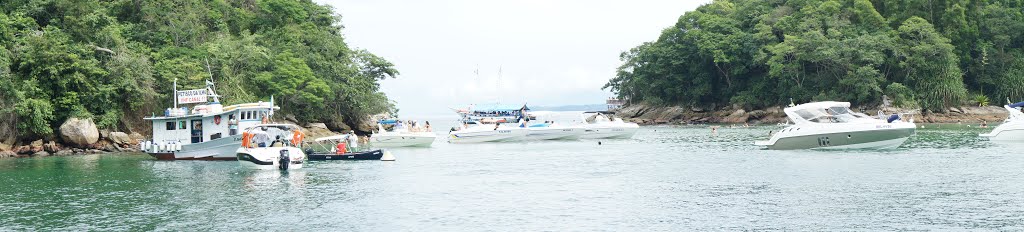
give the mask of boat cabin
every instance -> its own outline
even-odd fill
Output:
[[[877,120],[879,119],[860,113],[854,112],[849,109],[851,103],[847,102],[839,102],[827,101],[825,102],[815,102],[798,105],[784,109],[788,117],[797,124],[804,123],[845,123],[868,120]]]
[[[260,124],[268,122],[275,109],[280,109],[273,104],[273,98],[268,102],[249,103],[223,106],[219,103],[219,96],[214,91],[213,83],[208,81],[206,89],[186,90],[179,91],[175,82],[175,103],[173,108],[169,108],[164,111],[164,115],[143,118],[152,123],[152,142],[159,144],[175,144],[184,145],[201,143],[222,138],[226,138],[241,134],[244,130]],[[197,104],[190,109],[186,107],[178,107],[179,104]]]

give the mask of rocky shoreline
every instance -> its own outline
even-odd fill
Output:
[[[681,124],[705,124],[709,123],[720,124],[768,124],[785,123],[787,119],[782,106],[770,107],[765,109],[749,110],[733,108],[710,110],[697,107],[680,107],[676,106],[664,107],[655,107],[639,104],[632,104],[616,110],[616,116],[621,117],[628,121],[634,122],[642,125]],[[904,109],[888,107],[858,108],[853,109],[871,115],[880,110],[888,114],[895,113],[912,113],[911,117],[918,123],[993,123],[1000,122],[1008,116],[1004,108],[996,106],[979,107],[975,106],[963,106],[961,107],[952,107],[943,112],[923,112],[919,109]]]
[[[141,152],[138,144],[150,138],[136,132],[130,133],[98,129],[91,119],[84,119],[70,118],[59,129],[59,138],[40,139],[27,143],[18,142],[13,139],[0,140],[0,158],[21,158],[38,157],[82,155],[121,152]],[[324,123],[309,123],[302,126],[302,130],[309,139],[334,135],[341,133],[333,131]],[[364,135],[373,129],[372,125],[364,125],[352,129]],[[287,120],[284,123],[296,124]]]

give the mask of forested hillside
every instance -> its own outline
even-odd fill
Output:
[[[1014,101],[1024,100],[1024,1],[1017,0],[717,0],[680,17],[674,26],[665,29],[656,41],[645,43],[621,54],[623,63],[613,79],[605,86],[632,103],[709,107],[736,105],[749,109],[788,104],[791,97],[798,103],[816,100],[850,101],[856,105],[874,105],[880,103],[884,93],[900,106],[942,111],[947,107],[968,104],[983,104],[990,99],[993,105],[1003,103],[1008,98]]]
[[[124,0],[5,0],[0,3],[0,140],[16,136],[21,140],[50,137],[67,117],[92,117],[100,128],[127,131],[149,131],[149,126],[140,119],[155,113],[160,114],[172,104],[172,82],[178,78],[178,89],[199,89],[212,74],[225,105],[246,102],[267,101],[272,94],[282,110],[278,115],[293,115],[301,122],[319,121],[334,125],[359,123],[366,115],[392,111],[394,107],[378,87],[378,81],[398,74],[391,63],[366,51],[349,48],[341,33],[341,19],[330,7],[318,5],[308,0],[162,0],[158,1]]]

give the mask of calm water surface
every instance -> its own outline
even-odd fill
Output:
[[[927,126],[899,149],[886,151],[850,151],[838,152],[758,150],[751,142],[780,127],[722,128],[715,137],[706,126],[670,127],[645,127],[631,140],[581,141],[487,144],[446,144],[441,137],[432,149],[391,149],[399,161],[312,162],[304,169],[287,172],[244,170],[234,162],[184,161],[156,161],[143,154],[118,154],[0,160],[0,230],[273,230],[420,231],[593,231],[738,230],[742,229],[827,230],[849,229],[878,230],[981,229],[1024,231],[1024,145],[995,144],[978,139],[977,134],[988,131],[959,125]]]

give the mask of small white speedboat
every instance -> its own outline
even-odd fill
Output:
[[[519,126],[522,124],[504,125],[506,124],[480,124],[474,121],[470,121],[461,126],[458,130],[451,131],[448,139],[450,143],[468,143],[491,142],[499,142],[520,140],[528,134],[528,129]]]
[[[581,137],[585,139],[625,139],[632,138],[635,133],[639,130],[639,125],[635,123],[625,122],[620,118],[610,119],[602,113],[596,113],[591,120],[584,120],[585,124],[581,124],[585,131],[585,132]]]
[[[236,150],[236,158],[241,166],[256,169],[276,169],[285,170],[302,168],[306,159],[306,154],[300,149],[304,135],[295,125],[285,124],[262,124],[251,128],[244,132],[242,138],[242,146]]]
[[[986,134],[980,134],[980,136],[986,138],[991,141],[1008,142],[1024,142],[1024,113],[1021,112],[1021,107],[1024,107],[1024,102],[1020,102],[1008,105],[1003,105],[1009,114],[1006,120],[1000,125],[995,128],[990,132]]]
[[[584,127],[566,126],[554,123],[542,123],[540,124],[536,124],[526,127],[528,131],[527,135],[525,139],[530,140],[574,140],[579,139],[584,135],[585,131]]]
[[[907,122],[901,120],[900,115],[893,115],[884,120],[851,111],[849,102],[840,102],[827,101],[808,103],[785,108],[788,118],[795,123],[777,132],[767,141],[755,141],[755,145],[774,150],[809,149],[819,149],[823,150],[838,149],[881,149],[898,147],[914,134],[916,128],[912,118]]]
[[[392,131],[386,131],[382,124],[378,123],[378,132],[371,135],[369,139],[372,146],[382,148],[405,147],[430,147],[435,140],[437,135],[433,132],[429,131],[417,131],[413,132],[406,128],[397,128]]]

